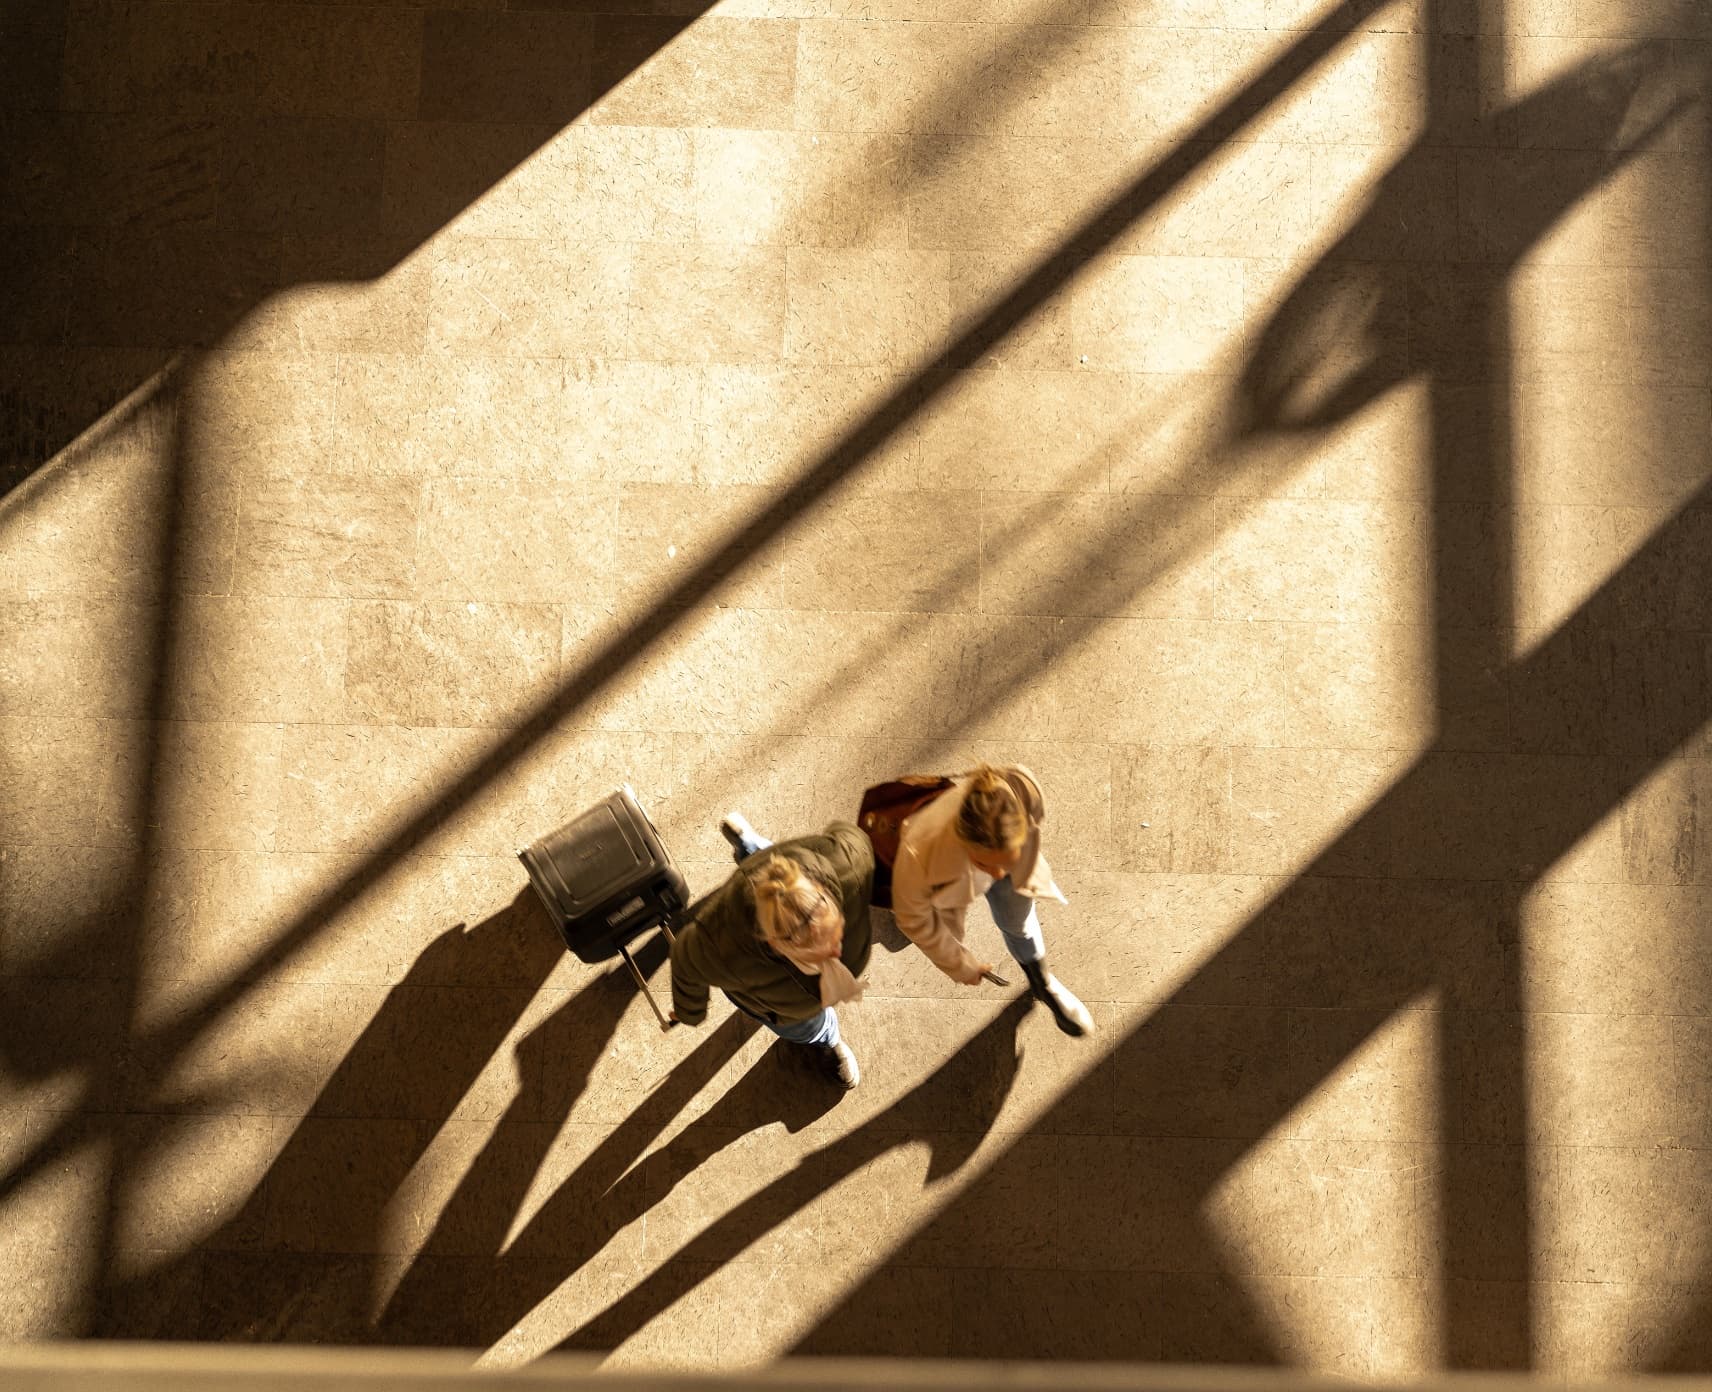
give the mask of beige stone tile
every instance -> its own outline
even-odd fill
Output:
[[[1530,891],[1524,916],[1520,958],[1523,984],[1530,1010],[1577,1013],[1639,1015],[1699,1015],[1705,1011],[1706,986],[1712,979],[1712,959],[1701,944],[1698,926],[1705,911],[1702,889],[1691,887],[1551,882]],[[1621,931],[1590,931],[1590,925],[1620,925]]]
[[[449,602],[417,604],[390,602],[357,603],[350,608],[343,633],[349,651],[344,666],[344,693],[353,715],[388,724],[477,726],[510,724],[536,707],[558,684],[562,618],[556,606]]]
[[[1542,1156],[1535,1228],[1537,1269],[1543,1279],[1603,1282],[1690,1282],[1696,1280],[1705,1260],[1707,1238],[1700,1218],[1706,1209],[1709,1177],[1705,1151],[1650,1146],[1554,1147]]]
[[[1416,1142],[1304,1140],[1276,1140],[1250,1152],[1233,1171],[1222,1178],[1209,1200],[1209,1219],[1226,1244],[1279,1275],[1376,1280],[1417,1278],[1429,1275],[1429,1244],[1434,1236],[1430,1200],[1422,1199],[1422,1182],[1432,1149]]]
[[[522,603],[587,602],[608,592],[615,572],[612,545],[614,498],[608,493],[573,495],[558,486],[497,480],[439,479],[426,486],[416,584],[422,594],[438,599]]]
[[[863,493],[815,503],[766,539],[720,592],[722,602],[767,609],[880,611],[973,612],[979,603],[979,534],[959,542],[945,538],[949,521],[979,515],[979,499],[970,493]],[[624,489],[619,505],[618,544],[624,554],[653,562],[652,577],[662,592],[697,575],[722,568],[717,559],[733,539],[768,521],[775,498],[763,489],[653,487],[640,485]]]
[[[1164,1279],[1154,1272],[1074,1272],[976,1268],[937,1273],[931,1300],[944,1300],[942,1281],[949,1283],[951,1304],[968,1315],[945,1323],[952,1357],[967,1359],[1051,1359],[1124,1362],[1152,1361],[1161,1358],[1168,1321]]]
[[[379,120],[340,120],[286,115],[261,118],[230,118],[222,122],[219,166],[218,225],[242,231],[330,232],[352,234],[377,233],[381,227],[382,184],[386,135]]]
[[[1435,728],[1428,677],[1432,655],[1429,630],[1378,624],[1352,623],[1267,626],[1242,625],[1255,644],[1276,643],[1277,673],[1270,694],[1275,729],[1281,726],[1286,736],[1277,742],[1312,748],[1369,749],[1412,749],[1422,746]],[[1250,668],[1261,665],[1250,658]]]
[[[1699,273],[1671,267],[1644,267],[1631,273],[1627,282],[1625,342],[1632,357],[1629,370],[1634,380],[1671,386],[1706,385],[1712,378],[1712,304],[1693,277]]]
[[[0,975],[16,978],[68,979],[124,977],[135,965],[103,947],[135,933],[138,866],[135,858],[100,846],[10,844],[0,849],[0,966]]]
[[[1382,1349],[1402,1358],[1396,1366],[1414,1367],[1436,1354],[1420,1308],[1430,1287],[1423,1281],[1326,1278],[1282,1276],[1270,1271],[1243,1277],[1178,1274],[1161,1282],[1159,1313],[1162,1358],[1177,1364],[1235,1361],[1259,1364],[1277,1356],[1280,1345],[1301,1362],[1340,1377],[1373,1376]]]
[[[1195,747],[1122,747],[1113,750],[1113,803],[1114,841],[1118,865],[1127,870],[1184,874],[1222,872],[1229,868],[1232,855],[1231,767],[1234,751],[1214,746]]]
[[[1685,1371],[1704,1362],[1703,1337],[1697,1329],[1685,1328],[1706,1297],[1699,1288],[1683,1288],[1661,1283],[1555,1281],[1537,1283],[1531,1294],[1539,1331],[1539,1365],[1541,1369],[1568,1378],[1587,1379],[1620,1376],[1637,1367]]]
[[[1310,146],[1311,213],[1314,227],[1344,230],[1327,255],[1343,260],[1443,262],[1454,258],[1459,247],[1456,194],[1457,156],[1455,151],[1419,145],[1405,158],[1398,161],[1394,150],[1382,145],[1336,144]],[[1289,255],[1288,248],[1278,248],[1272,255]]]
[[[612,354],[624,348],[628,341],[634,252],[623,246],[527,239],[450,236],[435,240],[427,339],[431,345],[468,353],[502,353],[528,357]]]
[[[218,205],[219,133],[207,124],[192,124],[159,117],[70,114],[52,100],[42,102],[38,110],[9,112],[7,121],[10,158],[0,188],[9,209],[8,223],[51,227],[122,226],[146,216],[206,227],[214,221]]]
[[[701,241],[841,247],[903,245],[907,238],[907,150],[903,138],[882,134],[813,133],[781,130],[708,129],[694,134],[693,200],[695,235]]]
[[[1140,27],[1118,32],[1125,51],[1125,85],[1119,110],[1108,119],[1108,129],[1164,156],[1221,112],[1273,63],[1287,44],[1289,36],[1257,30],[1178,27],[1166,25],[1170,42],[1161,42],[1161,32]],[[1305,81],[1285,91],[1241,131],[1245,139],[1294,140],[1313,130],[1310,118],[1317,87]]]
[[[1224,516],[1225,527],[1217,543],[1217,615],[1225,619],[1317,622],[1419,622],[1429,615],[1428,583],[1432,516],[1424,507],[1320,501],[1270,500],[1234,504]]]
[[[185,398],[186,422],[180,433],[181,468],[205,477],[219,470],[279,474],[320,471],[331,452],[333,429],[333,392],[338,364],[331,354],[290,355],[214,353],[198,359]]]
[[[5,478],[8,492],[61,452],[79,448],[73,442],[91,428],[103,439],[111,438],[99,423],[110,411],[127,420],[133,416],[123,403],[144,384],[163,368],[171,355],[160,352],[118,352],[16,346],[0,350],[0,364],[13,388],[11,398],[0,413],[0,437],[7,459]],[[140,439],[155,442],[171,420],[170,412],[159,408],[144,415],[149,424]],[[24,337],[24,326],[19,323],[14,335]]]
[[[815,132],[896,131],[931,133],[975,129],[981,98],[967,86],[972,72],[979,71],[981,51],[1001,42],[1001,34],[964,26],[839,18],[835,20],[808,20],[798,25],[794,128]]]
[[[566,226],[556,215],[571,196],[576,174],[576,128],[529,121],[500,123],[426,119],[388,123],[382,217],[388,234],[415,249],[442,232],[509,237],[553,237]],[[424,255],[420,264],[431,265],[431,256]],[[527,22],[515,32],[527,33]]]
[[[150,755],[149,822],[155,842],[164,848],[210,850],[271,850],[280,798],[280,751],[283,733],[278,725],[164,721],[155,727]]]
[[[1149,372],[1191,372],[1212,367],[1229,336],[1240,326],[1243,313],[1243,273],[1240,261],[1218,258],[1112,256],[1090,266],[1072,296],[1072,349],[1092,367]]]
[[[1694,1144],[1705,1132],[1704,1110],[1682,1086],[1686,1064],[1691,1069],[1694,1051],[1682,1049],[1684,1031],[1696,1031],[1699,1022],[1656,1016],[1532,1013],[1526,1017],[1530,1122],[1533,1134],[1559,1146],[1628,1146]]]
[[[1222,743],[1272,745],[1283,741],[1278,647],[1264,642],[1254,626],[1221,624],[1197,620],[1110,620],[1100,622],[1096,643],[1088,626],[1066,630],[1035,671],[1045,667],[1036,698],[1054,738],[1076,739],[1105,738],[1117,743],[1172,746],[1202,746]]]
[[[940,1144],[972,1150],[988,1130],[1066,1134],[1103,1133],[1111,1130],[1113,1076],[1105,1052],[1061,1035],[1040,1010],[1004,999],[1021,995],[1021,974],[997,946],[997,934],[988,927],[984,937],[998,952],[998,972],[1011,978],[1014,986],[995,995],[963,988],[957,997],[927,1000],[869,995],[860,1005],[839,1008],[845,1037],[863,1065],[863,1086],[813,1125],[820,1129],[845,1134],[857,1127],[887,1135],[967,1134]]]
[[[783,355],[794,364],[916,366],[927,362],[945,339],[949,325],[949,261],[944,253],[892,250],[793,248],[787,253],[787,313],[783,343]]]
[[[560,1278],[599,1252],[610,1258],[641,1256],[644,1197],[636,1177],[605,1196],[591,1182],[603,1168],[600,1157],[618,1138],[610,1128],[574,1124],[561,1128],[504,1119],[495,1126],[460,1119],[444,1126],[401,1189],[393,1220],[400,1228],[413,1227],[429,1257],[484,1257],[498,1269],[525,1269],[551,1253],[561,1257]],[[394,1308],[406,1306],[415,1294],[408,1275]]]
[[[1150,209],[1113,244],[1123,254],[1171,256],[1268,257],[1291,255],[1309,239],[1311,229],[1324,224],[1313,208],[1312,160],[1319,156],[1310,146],[1264,141],[1225,144],[1209,155],[1169,199]],[[1128,173],[1119,145],[1105,155],[1116,168]]]
[[[377,877],[364,880],[365,859],[350,853],[275,853],[262,858],[186,857],[152,886],[150,971],[164,986],[203,986],[250,972],[264,956],[278,981],[325,985],[455,985],[533,989],[560,963],[564,947],[538,906],[514,856],[407,855]],[[334,902],[352,886],[361,887],[347,902]],[[161,1010],[167,1010],[168,995],[157,992]]]
[[[419,114],[428,119],[474,123],[529,122],[564,124],[583,112],[595,94],[590,59],[592,33],[588,21],[575,14],[537,13],[451,13],[439,9],[423,19]]]
[[[234,346],[262,351],[310,353],[336,350],[418,352],[426,339],[431,261],[401,239],[310,232],[285,238],[281,247],[281,290],[253,310],[231,336]]]
[[[1410,772],[1411,759],[1392,750],[1280,749],[1232,749],[1227,754],[1229,851],[1223,868],[1246,874],[1290,875],[1311,865],[1318,874],[1385,875],[1393,867],[1395,819],[1383,806],[1399,780]]]
[[[587,478],[577,451],[564,449],[564,434],[572,418],[565,389],[565,364],[557,358],[462,357],[439,353],[416,355],[365,353],[339,356],[337,388],[338,444],[329,453],[329,464],[339,473],[432,476],[445,474],[508,478]]]
[[[970,653],[963,643],[968,624],[958,616],[726,610],[695,615],[668,644],[632,663],[598,716],[605,728],[671,730],[702,733],[767,732],[771,734],[888,735],[895,731],[897,709],[915,710],[914,724],[930,736],[959,727],[963,709],[979,698],[964,669]]]
[[[12,715],[72,718],[141,716],[148,714],[161,661],[162,615],[157,608],[114,598],[61,595],[0,605],[0,647],[17,656],[0,668],[0,710]]]
[[[1147,390],[1132,374],[983,369],[956,373],[943,394],[923,411],[920,425],[923,481],[944,487],[977,488],[1036,493],[1107,493],[1112,471],[1120,459],[1127,464],[1136,448],[1135,432],[1124,426],[1139,415],[1135,400]],[[1065,505],[1062,500],[1037,500],[1031,505],[1046,508]]]
[[[45,1339],[69,1328],[84,1317],[87,1291],[98,1278],[100,1265],[88,1227],[90,1207],[101,1202],[110,1174],[98,1147],[84,1146],[75,1150],[73,1158],[51,1170],[8,1204],[8,1220],[0,1253],[7,1262],[14,1296],[6,1302],[0,1325],[9,1339]],[[49,1111],[7,1112],[7,1128],[25,1145],[47,1137],[63,1120]]]
[[[490,741],[487,731],[422,730],[377,726],[305,726],[288,729],[279,753],[282,776],[275,850],[286,851],[366,850],[382,843],[388,829],[421,811],[441,788],[462,771],[466,760]]]
[[[1692,157],[1646,153],[1613,170],[1610,157],[1596,150],[1523,150],[1510,155],[1467,159],[1459,169],[1459,207],[1465,256],[1505,264],[1526,254],[1537,263],[1683,267],[1694,265],[1695,247],[1705,245],[1707,211],[1691,195]]]
[[[1592,625],[1573,622],[1551,633],[1525,660],[1511,680],[1515,745],[1533,751],[1590,755],[1662,757],[1673,752],[1701,722],[1705,704],[1702,647],[1693,634],[1602,631]]]
[[[1311,1141],[1432,1142],[1443,1124],[1440,1105],[1443,1072],[1442,1017],[1433,1012],[1412,1009],[1396,1012],[1341,1010],[1295,1010],[1288,1012],[1288,1096],[1296,1103],[1281,1128],[1286,1136]]]
[[[207,1112],[297,1118],[305,1117],[338,1073],[339,1067],[382,1007],[385,988],[259,983],[240,993],[239,1008],[215,1012],[188,1041],[148,1075],[132,1081],[132,1109],[153,1112]]]
[[[1070,291],[1061,286],[1052,295],[1028,291],[1027,286],[1038,261],[1031,251],[1008,248],[973,249],[953,247],[950,260],[950,322],[948,334],[955,344],[974,344],[972,350],[957,353],[958,362],[980,367],[1038,368],[1067,368],[1074,364],[1070,337]]]
[[[1174,999],[1186,1004],[1249,1006],[1275,1000],[1266,934],[1246,931],[1266,903],[1272,887],[1258,878],[1188,874],[1124,874],[1070,870],[1059,878],[1071,900],[1070,919],[1078,930],[1053,942],[1054,968],[1088,1000],[1120,1002],[1116,1028],[1129,1029],[1143,1023],[1153,1003]],[[1123,1010],[1122,1002],[1142,1007]]]
[[[572,230],[584,243],[686,241],[694,238],[693,139],[688,131],[647,127],[573,125],[560,130],[535,125],[473,126],[463,123],[434,123],[391,134],[388,206],[391,227],[424,236],[449,223],[468,236],[551,239]],[[454,200],[447,185],[466,190],[463,198]]]
[[[1634,351],[1628,312],[1630,289],[1635,273],[1620,265],[1567,266],[1549,263],[1521,268],[1511,279],[1509,301],[1513,318],[1509,350],[1510,370],[1515,377],[1531,379],[1556,375],[1598,379],[1609,374],[1627,379]]]
[[[688,483],[701,472],[703,444],[701,422],[703,383],[710,372],[684,365],[617,362],[567,366],[563,407],[566,418],[547,443],[555,477],[585,478],[594,483]]]
[[[1397,1009],[1434,990],[1441,1008],[1513,1009],[1515,995],[1505,984],[1515,978],[1518,891],[1503,881],[1370,879],[1303,876],[1274,884],[1274,896],[1251,932],[1258,938],[1254,953],[1265,960],[1265,1000],[1304,1008]]]
[[[144,774],[148,729],[138,721],[57,719],[30,715],[0,717],[0,803],[8,813],[8,840],[13,844],[36,845],[61,844],[115,847],[131,843],[139,833],[136,801]]]
[[[908,235],[911,248],[963,252],[985,250],[1026,257],[1030,270],[1052,257],[1121,190],[1127,169],[1115,145],[1081,131],[1059,133],[1030,131],[978,141],[956,134],[914,137],[908,147]]]
[[[912,1262],[953,1264],[964,1268],[1181,1272],[1216,1269],[1218,1261],[1198,1210],[1209,1185],[1240,1156],[1240,1143],[1191,1139],[1153,1140],[1028,1135],[1016,1139],[997,1162],[913,1239],[908,1254]],[[1088,1204],[1089,1193],[1106,1194],[1108,1202]],[[1006,1222],[994,1224],[994,1213],[1006,1214]]]
[[[680,20],[640,18],[595,26],[588,55],[595,97],[588,119],[598,124],[789,129],[792,125],[794,85],[797,77],[798,25],[784,20],[752,20],[704,16],[688,27]]]
[[[342,600],[238,596],[234,597],[187,597],[180,600],[172,617],[170,668],[164,680],[164,710],[169,716],[189,720],[240,721],[294,721],[340,719],[345,714],[346,606]]]
[[[252,111],[334,117],[409,117],[415,113],[422,48],[422,17],[412,10],[333,7],[317,11],[297,6],[252,6],[232,11],[150,2],[130,9],[127,28],[130,98],[143,109],[202,114]]]
[[[691,131],[624,124],[577,126],[568,142],[562,135],[546,150],[548,155],[574,154],[574,167],[564,170],[557,159],[550,159],[544,174],[555,192],[549,207],[560,216],[559,227],[578,227],[586,237],[640,242],[693,240],[696,232],[693,195],[696,141]],[[548,227],[537,225],[539,234],[548,234]]]
[[[697,481],[717,486],[793,484],[807,476],[836,470],[840,489],[894,491],[916,486],[919,428],[909,405],[907,380],[880,368],[819,366],[780,368],[711,365],[703,373]]]
[[[631,259],[626,354],[651,361],[762,364],[775,362],[784,355],[787,338],[786,267],[784,257],[775,250],[725,245],[636,246]]]
[[[254,479],[244,488],[239,519],[233,593],[248,595],[385,597],[409,594],[416,588],[420,571],[418,534],[425,508],[422,485],[409,477],[305,476]]]
[[[180,473],[170,430],[159,411],[147,408],[112,423],[110,434],[104,432],[10,495],[5,516],[0,519],[0,593],[21,599],[54,594],[107,595],[146,603],[158,595],[164,569],[167,584],[178,592],[223,593],[231,587],[238,494],[228,479]]]
[[[703,1289],[720,1304],[755,1296],[758,1306],[755,1321],[725,1329],[719,1351],[720,1367],[730,1375],[747,1368],[758,1368],[782,1356],[823,1357],[908,1356],[926,1358],[949,1356],[958,1347],[958,1335],[937,1312],[958,1275],[951,1270],[857,1263],[850,1266],[790,1263],[765,1272],[742,1268],[713,1272]],[[985,1320],[975,1315],[962,1332],[966,1336]],[[683,1347],[701,1353],[702,1344],[687,1342]]]
[[[119,1247],[165,1252],[188,1252],[218,1234],[228,1244],[261,1237],[241,1210],[277,1155],[286,1134],[274,1117],[221,1115],[133,1116],[122,1118],[114,1128],[126,1162],[126,1200],[118,1207],[115,1240]]]
[[[1289,1015],[1282,1010],[1259,1008],[1194,1007],[1168,1003],[1151,1012],[1144,1028],[1121,1038],[1115,1047],[1117,1107],[1115,1125],[1120,1133],[1146,1136],[1259,1137],[1270,1132],[1295,1099],[1291,1095]]]

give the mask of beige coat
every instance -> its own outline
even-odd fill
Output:
[[[970,985],[979,979],[981,960],[964,946],[966,909],[992,886],[993,878],[972,864],[955,832],[955,823],[970,781],[960,776],[951,787],[902,823],[892,890],[893,913],[898,926],[947,976]],[[1026,767],[1012,766],[1002,770],[1027,811],[1030,831],[1021,857],[1011,873],[1012,882],[1023,895],[1066,902],[1040,850],[1040,825],[1045,816],[1039,785]]]

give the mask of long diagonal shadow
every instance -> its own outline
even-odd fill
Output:
[[[1431,415],[1438,482],[1433,673],[1441,715],[1475,699],[1469,678],[1490,674],[1508,703],[1510,752],[1458,752],[1454,739],[1425,751],[1382,797],[1117,1046],[1142,1079],[1119,1109],[1136,1136],[1127,1166],[1056,1170],[1051,1193],[1036,1182],[1043,1158],[1021,1144],[893,1255],[896,1267],[988,1259],[1002,1266],[1007,1245],[1047,1250],[1049,1270],[1224,1269],[1219,1240],[1199,1214],[1223,1178],[1399,1009],[1435,990],[1440,999],[1440,1161],[1444,1190],[1445,1356],[1452,1364],[1528,1363],[1533,1355],[1526,1167],[1527,1103],[1519,1032],[1479,1022],[1514,1018],[1521,1005],[1516,927],[1520,886],[1544,874],[1705,724],[1712,707],[1699,632],[1642,631],[1624,623],[1639,596],[1712,582],[1705,540],[1712,485],[1705,485],[1552,635],[1524,659],[1508,662],[1510,562],[1501,556],[1475,597],[1484,627],[1452,634],[1452,614],[1467,605],[1465,563],[1445,522],[1452,439],[1474,454],[1476,497],[1502,511],[1509,497],[1503,292],[1509,266],[1486,264],[1473,319],[1495,361],[1479,436],[1453,417],[1466,404],[1436,390]],[[1251,430],[1325,429],[1342,421],[1403,379],[1385,343],[1330,383],[1308,381],[1325,341],[1298,337],[1349,283],[1334,254],[1306,277],[1265,334],[1248,374]],[[1259,1035],[1224,1054],[1203,1035],[1206,1005],[1263,1014],[1294,1006],[1367,1011],[1318,1059],[1272,1050]],[[1547,111],[1580,91],[1579,116],[1598,115],[1613,136],[1642,80],[1657,72],[1658,46],[1642,46],[1595,63],[1530,100]],[[798,1352],[876,1352],[872,1322],[884,1307],[885,1268],[816,1326]],[[1517,258],[1587,189],[1581,184],[1543,199],[1528,225],[1508,228]],[[1400,320],[1373,307],[1404,287],[1372,265],[1354,269],[1382,275],[1375,291],[1351,299],[1371,325]],[[1607,757],[1577,757],[1578,742],[1552,725],[1560,711],[1579,711]],[[1683,110],[1679,102],[1614,151],[1600,176],[1620,167]],[[1145,1136],[1185,1138],[1168,1179],[1148,1172]],[[1065,1129],[1079,1102],[1073,1094],[1035,1128],[1046,1138]],[[1496,1060],[1479,1093],[1470,1090],[1471,1052]],[[1371,222],[1392,218],[1383,187],[1408,182],[1402,171],[1384,182]],[[1429,368],[1452,361],[1456,344],[1427,344]],[[1101,1357],[1147,1357],[1146,1347],[1114,1344]],[[1370,235],[1360,223],[1343,247]]]
[[[623,633],[607,641],[553,697],[422,808],[395,827],[359,869],[326,892],[267,948],[221,986],[185,1008],[177,1018],[133,1042],[137,1066],[156,1077],[216,1018],[244,997],[250,982],[285,964],[311,940],[319,925],[367,892],[439,824],[522,758],[541,737],[607,686],[809,507],[850,476],[901,426],[949,386],[959,365],[979,359],[1147,211],[1158,204],[1342,42],[1352,28],[1383,7],[1387,0],[1346,0],[1291,43],[1262,73],[1184,137],[1173,151],[1147,169],[984,314],[914,379],[895,391],[762,512],[735,531],[716,551]],[[76,1113],[13,1165],[0,1184],[1,1200],[53,1157],[64,1154],[77,1130]]]

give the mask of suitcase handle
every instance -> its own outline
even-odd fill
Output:
[[[667,1032],[677,1024],[676,1020],[668,1018],[661,1010],[654,998],[648,983],[631,954],[627,945],[619,947],[619,951],[633,978],[659,1022],[662,1032]],[[669,943],[676,940],[669,925],[662,923],[659,930],[666,935]]]

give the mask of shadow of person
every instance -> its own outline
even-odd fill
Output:
[[[429,943],[362,1031],[250,1195],[227,1220],[190,1250],[127,1280],[111,1280],[98,1293],[93,1333],[109,1337],[342,1341],[364,1340],[388,1210],[441,1127],[458,1108],[564,952],[526,889],[509,906],[470,929],[459,923]],[[626,979],[616,991],[602,978],[584,989],[564,1009],[576,1009],[584,1027],[560,1064],[566,1075],[587,1077],[635,989]],[[155,1134],[143,1139],[145,1149],[158,1148],[180,1118],[160,1117],[148,1121]],[[167,1309],[151,1293],[200,1288],[197,1300],[175,1299]]]
[[[1015,1030],[1032,1003],[1025,996],[1013,1002],[971,1038],[942,1067],[893,1104],[852,1131],[804,1155],[794,1167],[709,1224],[631,1290],[566,1336],[557,1350],[611,1352],[703,1281],[711,1270],[733,1260],[836,1185],[895,1148],[926,1142],[931,1150],[923,1186],[956,1172],[970,1159],[991,1130],[1013,1088],[1020,1059]],[[687,1162],[693,1167],[733,1138],[718,1135],[718,1106],[703,1119],[701,1134],[694,1125],[657,1157],[655,1182],[667,1187],[682,1180],[672,1167]],[[938,1130],[926,1119],[965,1115],[972,1124],[957,1130]],[[968,1085],[973,1067],[987,1072],[991,1085],[972,1094]],[[757,1090],[771,1094],[774,1084],[756,1068]],[[737,1097],[728,1115],[745,1116],[748,1098]]]
[[[1462,198],[1445,200],[1429,166],[1446,152],[1424,136],[1384,174],[1358,220],[1298,282],[1263,328],[1237,386],[1236,436],[1323,431],[1335,426],[1417,373],[1443,369],[1480,350],[1463,331],[1480,320],[1451,306],[1435,306],[1416,293],[1424,278],[1443,281],[1446,265],[1412,263],[1410,239],[1423,227],[1431,242],[1422,254],[1441,259],[1444,247],[1462,237],[1475,239],[1458,271],[1478,277],[1473,293],[1499,294],[1516,266],[1571,208],[1645,150],[1693,101],[1674,92],[1670,44],[1646,40],[1587,60],[1491,118],[1520,128],[1575,132],[1578,149],[1561,160],[1535,163],[1524,180],[1500,164]]]

